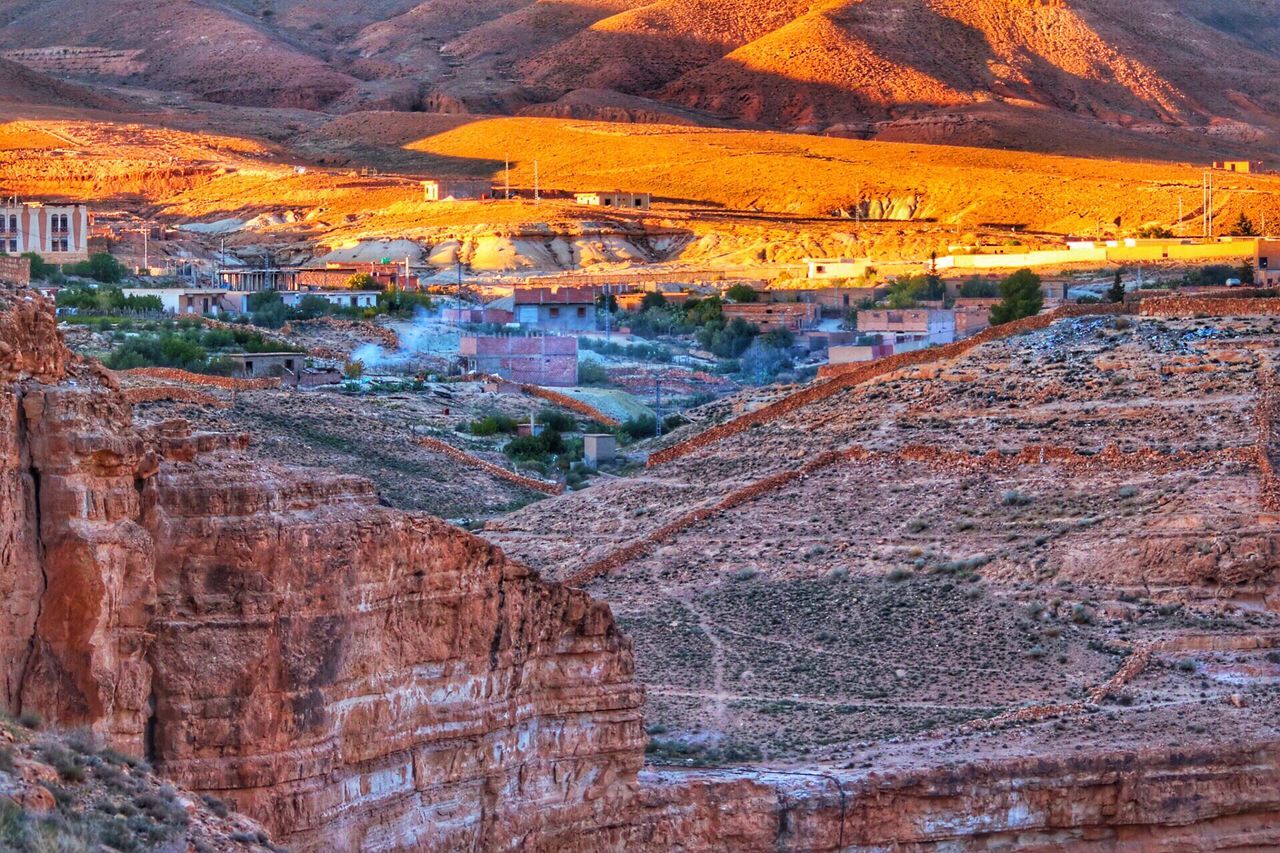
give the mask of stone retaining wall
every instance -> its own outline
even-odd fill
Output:
[[[444,442],[430,437],[420,437],[415,440],[419,445],[443,454],[461,463],[482,469],[493,475],[530,489],[550,495],[561,495],[564,490],[563,484],[540,480],[524,476],[506,469],[482,459]]]

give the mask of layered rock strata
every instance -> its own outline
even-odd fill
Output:
[[[133,425],[129,406],[106,372],[76,360],[61,346],[48,305],[27,292],[1,293],[0,490],[0,638],[5,660],[3,703],[14,711],[35,711],[64,725],[87,726],[193,790],[215,792],[268,825],[279,841],[304,849],[432,849],[587,846],[630,797],[642,758],[641,692],[634,682],[630,650],[606,607],[581,592],[544,582],[488,544],[437,519],[383,509],[367,481],[250,465],[235,454],[244,439],[193,433],[182,421],[143,431]]]

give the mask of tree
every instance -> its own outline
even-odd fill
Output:
[[[1041,278],[1029,269],[1021,269],[1000,282],[1002,301],[991,309],[990,320],[992,325],[1000,325],[1020,319],[1038,314],[1043,306],[1044,298],[1041,286]]]
[[[794,345],[795,339],[793,332],[789,328],[780,326],[762,335],[761,339],[764,344],[777,349],[786,350]]]
[[[110,284],[119,283],[124,277],[127,271],[121,263],[111,255],[107,253],[94,253],[87,261],[68,266],[66,270],[69,274],[92,278],[98,282]]]
[[[352,275],[347,279],[344,286],[348,289],[355,290],[380,290],[381,288],[376,279],[370,273],[360,272]]]
[[[328,300],[321,296],[309,294],[302,297],[297,306],[297,314],[300,319],[311,319],[325,315],[331,312],[333,306]]]
[[[1119,303],[1124,301],[1125,293],[1125,288],[1122,279],[1122,269],[1116,269],[1113,282],[1107,293],[1107,301],[1111,303]]]
[[[595,303],[599,310],[606,310],[606,302],[607,304],[607,311],[612,314],[618,312],[619,308],[617,299],[615,295],[611,293],[607,295],[607,299],[605,293],[601,292],[596,296]]]
[[[41,255],[35,252],[26,252],[20,256],[30,259],[30,271],[32,279],[37,280],[48,280],[56,271],[55,265],[46,262]]]
[[[726,290],[725,295],[732,302],[741,304],[746,303],[753,303],[758,301],[759,295],[755,289],[745,284],[736,284]]]
[[[903,276],[894,281],[889,287],[889,293],[886,299],[886,306],[892,309],[904,309],[914,307],[919,301],[928,300],[932,301],[943,300],[946,295],[945,285],[937,275],[922,274],[913,276]]]
[[[652,308],[665,308],[668,302],[665,296],[659,292],[647,292],[642,298],[640,305],[642,311]]]
[[[1242,212],[1236,222],[1233,229],[1233,234],[1239,236],[1258,236],[1258,231],[1253,221],[1246,214]]]

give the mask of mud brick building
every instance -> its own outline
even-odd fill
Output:
[[[549,336],[534,337],[514,336],[463,336],[460,341],[460,354],[468,373],[493,374],[514,382],[557,387],[571,387],[577,385],[577,338],[570,336],[559,337]]]

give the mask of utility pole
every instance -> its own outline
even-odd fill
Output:
[[[1178,214],[1177,225],[1175,231],[1175,235],[1176,237],[1176,232],[1181,230],[1183,221],[1183,198],[1180,192],[1179,194],[1178,201]]]
[[[510,174],[510,165],[509,158],[504,160],[504,181],[505,199],[509,201],[511,197]]]
[[[662,432],[661,393],[661,378],[655,378],[655,409],[656,431],[656,436],[661,438]]]
[[[604,301],[605,323],[605,329],[606,343],[611,342],[611,324],[610,285],[607,281],[604,286]]]
[[[540,203],[540,184],[539,163],[536,159],[534,163],[535,203]]]

